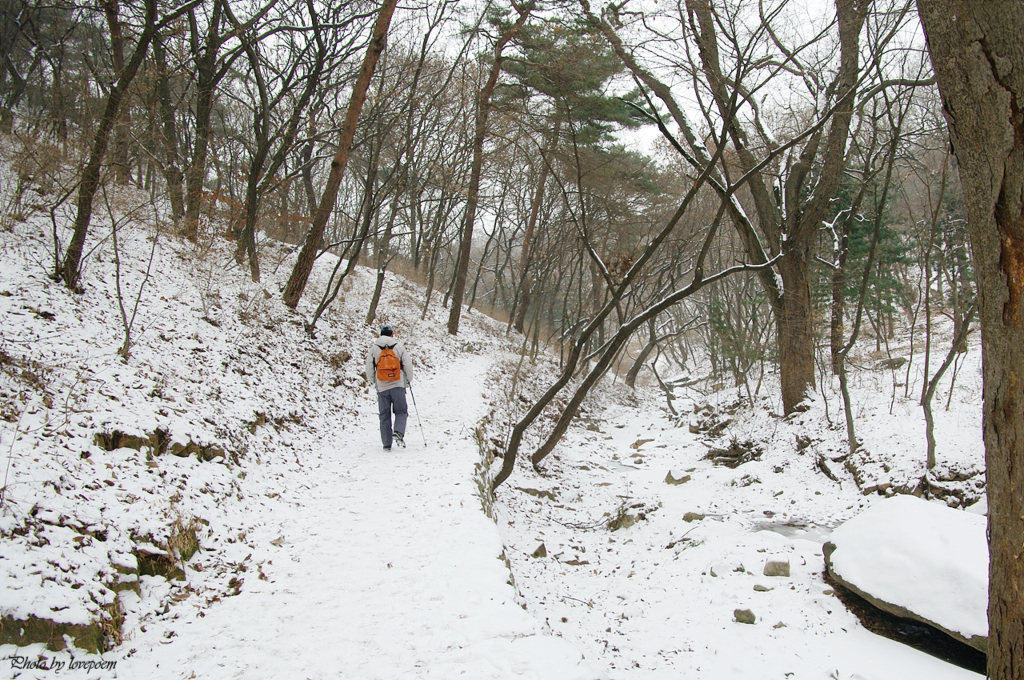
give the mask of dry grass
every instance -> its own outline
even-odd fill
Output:
[[[201,547],[198,538],[198,529],[202,522],[193,517],[186,522],[179,516],[172,525],[172,532],[168,540],[168,546],[181,563],[182,568]]]

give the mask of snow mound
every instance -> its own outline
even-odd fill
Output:
[[[987,640],[988,553],[985,518],[911,496],[897,496],[877,503],[835,530],[826,553],[829,572],[839,582],[890,613],[918,620],[941,629],[954,637],[983,651]]]

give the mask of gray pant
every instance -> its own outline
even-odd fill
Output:
[[[408,414],[405,387],[396,387],[391,389],[378,393],[378,400],[381,438],[384,448],[391,448],[393,441],[393,432],[404,436]],[[392,410],[394,414],[394,423],[392,426]]]

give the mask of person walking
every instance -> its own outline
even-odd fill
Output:
[[[370,347],[366,355],[365,368],[367,381],[376,386],[379,414],[381,440],[385,451],[390,451],[394,443],[405,448],[404,436],[408,415],[408,410],[406,398],[406,388],[411,386],[413,371],[412,361],[401,342],[393,338],[394,331],[390,325],[384,324],[380,330],[380,335]]]

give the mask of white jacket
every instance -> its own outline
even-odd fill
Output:
[[[412,361],[401,342],[390,336],[379,336],[370,347],[366,355],[365,370],[367,381],[374,381],[378,392],[382,392],[397,387],[406,387],[411,384],[413,373]],[[376,380],[376,363],[381,351],[384,347],[392,347],[401,364],[400,379],[396,381],[384,382]]]

